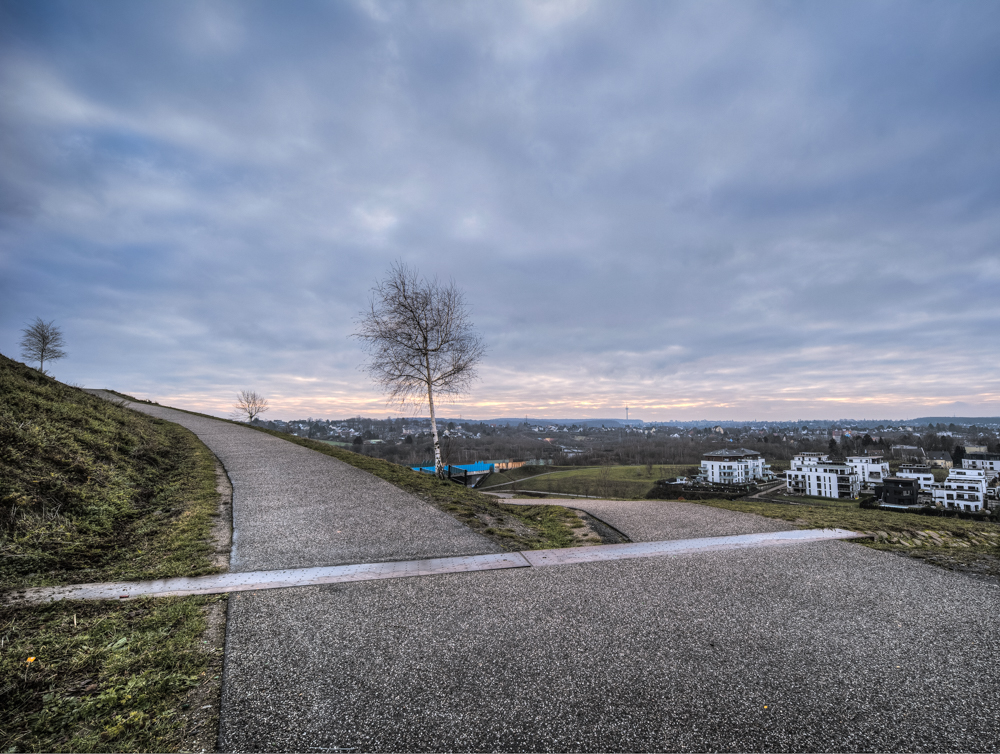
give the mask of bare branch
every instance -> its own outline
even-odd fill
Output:
[[[452,281],[446,285],[419,277],[417,272],[400,261],[391,266],[385,279],[377,282],[371,292],[367,309],[356,319],[357,329],[352,336],[360,339],[369,358],[365,370],[387,395],[390,402],[403,408],[427,405],[430,409],[435,448],[435,464],[440,474],[442,468],[434,411],[434,395],[457,395],[465,393],[477,377],[476,366],[485,353],[485,346],[470,320],[465,298]]]
[[[237,401],[234,407],[236,416],[241,418],[245,416],[248,422],[252,423],[255,418],[260,414],[269,410],[268,401],[261,395],[251,390],[241,390],[237,397]]]

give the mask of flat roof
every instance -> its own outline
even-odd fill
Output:
[[[706,457],[718,456],[723,457],[732,457],[734,458],[750,456],[757,457],[762,457],[761,453],[757,451],[753,451],[743,448],[732,448],[734,449],[721,450],[704,453],[703,456]]]

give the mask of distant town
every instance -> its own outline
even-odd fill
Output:
[[[851,499],[889,509],[906,510],[933,507],[967,513],[987,512],[997,506],[1000,477],[1000,419],[926,420],[867,422],[835,421],[773,422],[754,424],[698,422],[651,423],[640,420],[540,420],[528,418],[473,421],[452,418],[438,420],[444,463],[468,471],[476,465],[477,483],[482,482],[483,470],[525,466],[571,466],[631,465],[648,467],[665,493],[692,499],[705,495],[740,494],[764,491],[789,497]],[[417,468],[432,466],[430,422],[427,418],[349,419],[332,420],[311,418],[292,421],[254,421],[259,426],[345,447],[364,454]],[[685,473],[656,473],[657,468],[675,472],[680,465]]]

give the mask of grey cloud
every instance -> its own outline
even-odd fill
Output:
[[[0,188],[1,342],[13,344],[22,321],[42,313],[65,320],[81,347],[62,366],[79,381],[142,385],[151,392],[209,396],[253,379],[284,393],[355,395],[359,407],[376,400],[355,367],[361,355],[347,336],[372,282],[397,257],[465,286],[490,346],[489,399],[524,403],[523,384],[532,384],[539,402],[578,400],[638,384],[655,396],[679,391],[728,405],[737,380],[748,403],[728,410],[753,414],[753,406],[798,390],[896,401],[955,396],[996,403],[1000,387],[983,365],[998,323],[998,103],[993,92],[1000,61],[994,42],[1000,19],[987,5],[865,3],[818,6],[776,3],[421,3],[298,3],[77,4],[6,3],[0,70],[5,184]],[[290,375],[319,380],[303,388]],[[897,357],[902,346],[924,356]]]

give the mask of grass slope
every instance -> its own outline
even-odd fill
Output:
[[[172,423],[160,421],[110,403],[47,377],[0,355],[0,588],[204,574],[218,571],[210,562],[214,546],[208,537],[212,517],[217,513],[214,456],[192,433]]]
[[[505,486],[518,482],[527,478],[550,474],[561,471],[572,470],[579,467],[526,465],[516,468],[492,473],[484,483],[483,489],[501,489]]]
[[[496,491],[534,490],[538,491],[592,497],[605,497],[627,499],[643,499],[653,487],[656,479],[688,475],[693,465],[665,465],[655,464],[651,466],[612,466],[556,468],[552,473],[545,473],[543,466],[535,472],[545,475],[527,479],[511,479],[510,486],[494,487]],[[502,480],[501,475],[493,475],[486,484],[492,484],[493,479]]]
[[[118,579],[139,579],[215,572],[210,527],[217,510],[214,457],[189,431],[112,404],[58,382],[0,355],[0,585],[3,589]],[[208,605],[216,597],[132,602],[64,602],[47,605],[0,606],[0,751],[172,751],[185,746],[188,722],[182,710],[186,698],[217,673],[221,660],[202,648]]]
[[[992,522],[860,508],[857,501],[811,500],[802,504],[791,505],[766,501],[741,499],[732,501],[722,500],[690,501],[695,503],[785,520],[800,528],[839,528],[861,532],[870,532],[876,535],[873,540],[858,540],[861,544],[878,549],[902,552],[950,569],[972,572],[1000,578],[1000,525]]]
[[[0,608],[0,632],[4,645],[0,660],[0,690],[2,701],[0,716],[0,745],[3,751],[174,751],[182,749],[186,732],[185,700],[205,683],[218,682],[222,660],[221,651],[205,652],[200,641],[207,624],[203,607],[219,597],[140,599],[124,604],[101,602],[67,601],[30,607]]]

